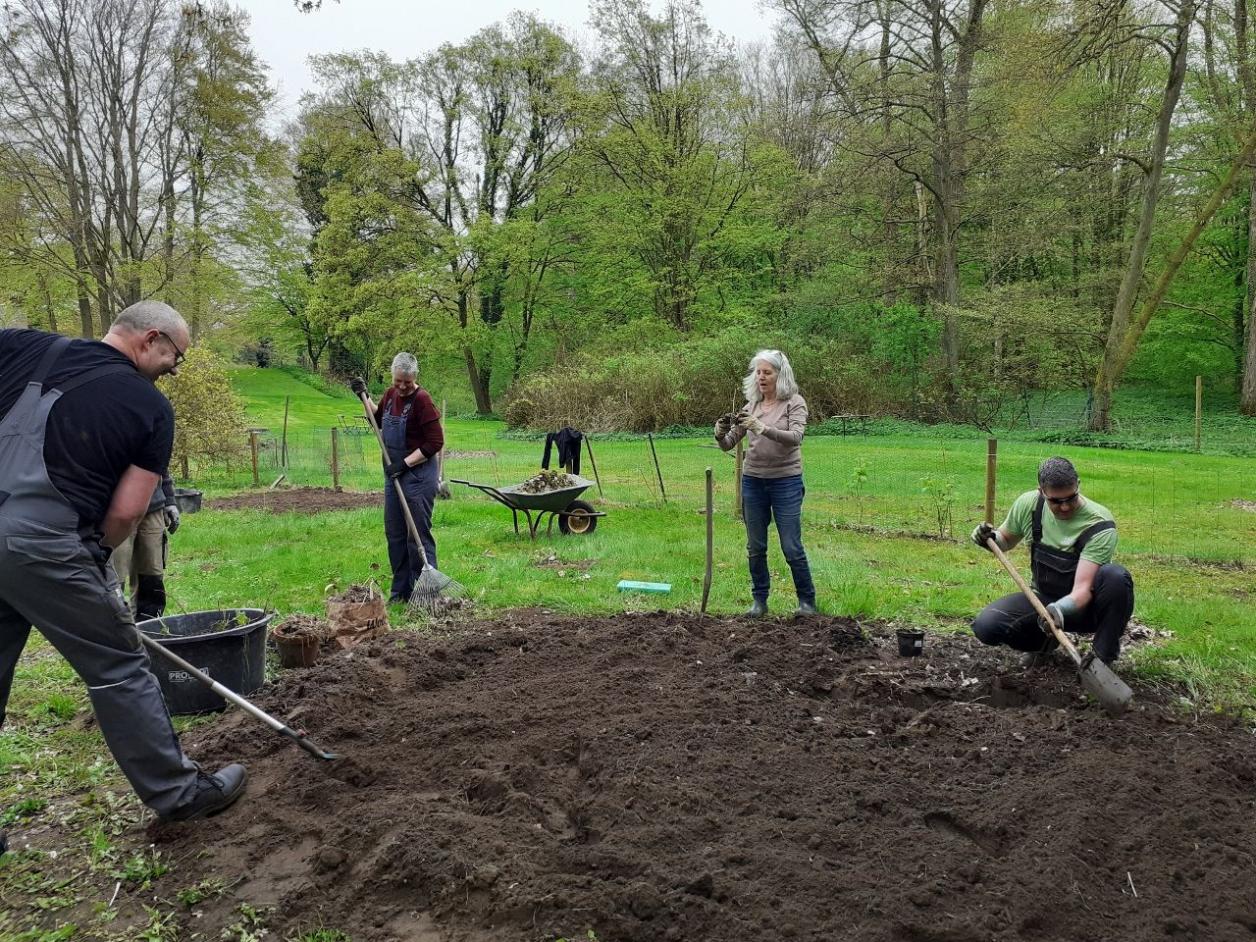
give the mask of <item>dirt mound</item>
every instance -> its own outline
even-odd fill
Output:
[[[360,509],[366,507],[383,506],[383,491],[366,493],[360,492],[337,491],[330,488],[302,487],[241,494],[206,502],[208,509],[223,510],[258,509],[275,513],[291,512],[313,514],[328,511]]]
[[[563,619],[532,611],[507,615],[440,639],[393,633],[305,672],[288,674],[260,702],[347,758],[323,767],[239,714],[186,735],[191,753],[207,760],[243,758],[252,775],[248,798],[217,819],[151,830],[152,839],[179,861],[178,884],[216,878],[232,889],[185,916],[185,928],[215,939],[245,905],[267,909],[266,924],[276,938],[318,925],[344,930],[355,940],[501,941],[596,937],[601,942],[780,939],[945,942],[1027,939],[1252,939],[1255,932],[1256,752],[1252,735],[1237,724],[1191,722],[1149,702],[1117,720],[1085,705],[1068,668],[1020,675],[1009,657],[959,638],[928,637],[925,658],[900,660],[890,631],[868,638],[850,621],[823,618],[761,623],[668,614]]]

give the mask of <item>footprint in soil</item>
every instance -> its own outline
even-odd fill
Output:
[[[924,823],[931,829],[948,836],[970,842],[989,855],[998,858],[1003,856],[1005,852],[1001,841],[996,837],[976,828],[965,825],[947,811],[929,812],[924,817]]]

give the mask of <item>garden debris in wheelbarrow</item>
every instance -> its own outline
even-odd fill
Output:
[[[519,484],[498,487],[462,479],[451,479],[451,483],[462,484],[479,490],[511,511],[515,532],[519,534],[519,515],[525,517],[530,538],[535,540],[539,529],[543,524],[549,534],[556,519],[563,535],[588,535],[595,530],[599,519],[606,515],[579,497],[595,483],[579,476],[556,471],[546,470]]]
[[[546,469],[513,488],[514,491],[530,494],[540,494],[558,490],[562,490],[578,486],[577,480],[570,475],[564,472]]]

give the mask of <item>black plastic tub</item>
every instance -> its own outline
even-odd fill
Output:
[[[189,613],[138,622],[137,628],[232,691],[246,696],[258,690],[264,682],[266,629],[274,614],[259,609],[233,609]],[[226,701],[197,679],[154,651],[150,651],[151,668],[159,682],[171,713],[178,715],[201,713],[225,709]]]
[[[202,493],[199,489],[175,487],[175,501],[181,513],[195,513],[201,511]]]

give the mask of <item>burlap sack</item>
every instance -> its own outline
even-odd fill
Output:
[[[326,605],[327,617],[331,630],[331,638],[343,649],[348,649],[366,640],[382,635],[389,629],[385,600],[377,585],[368,586],[351,585],[344,593],[328,598]]]

